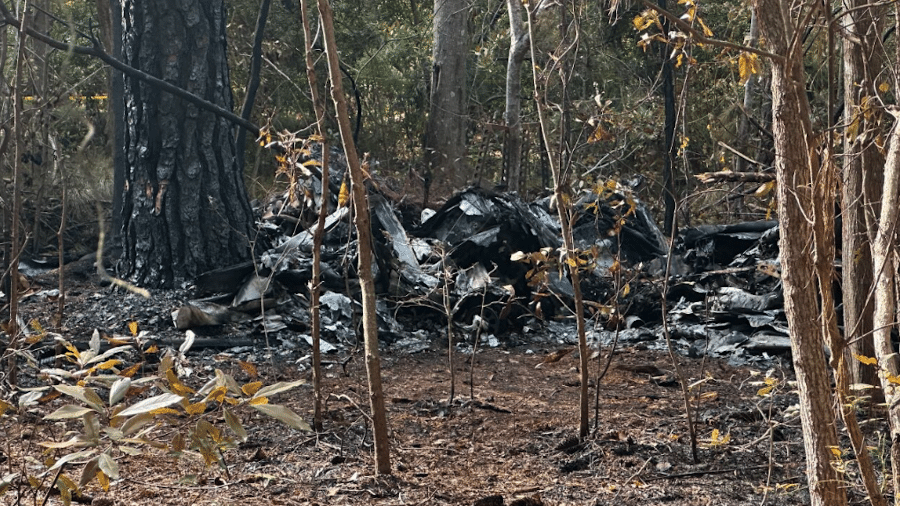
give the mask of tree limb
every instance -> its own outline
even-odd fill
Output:
[[[60,41],[26,26],[24,33],[30,37],[56,49],[97,58],[113,68],[131,77],[138,79],[180,98],[239,126],[258,136],[260,128],[251,122],[240,117],[228,110],[203,99],[194,94],[128,65],[118,60],[104,51],[98,41],[90,37],[93,46],[80,46]],[[4,2],[0,1],[0,21],[20,29],[21,23],[8,9]]]
[[[712,45],[756,54],[770,59],[776,62],[780,62],[784,59],[782,56],[756,48],[708,37],[678,16],[656,5],[648,0],[642,0],[642,4],[647,8],[654,11],[667,19],[681,30],[689,34],[697,43]]]

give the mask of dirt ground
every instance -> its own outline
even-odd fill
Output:
[[[298,431],[248,409],[240,413],[249,438],[222,452],[226,468],[216,464],[207,467],[198,453],[187,451],[177,460],[164,448],[148,449],[144,455],[128,456],[112,450],[120,465],[120,477],[104,492],[94,479],[75,501],[98,505],[219,505],[242,504],[293,505],[609,505],[791,505],[808,503],[800,428],[787,370],[771,370],[772,393],[760,397],[765,371],[731,367],[721,361],[678,358],[691,389],[693,414],[698,439],[697,461],[693,460],[681,389],[668,354],[633,347],[618,350],[599,386],[599,417],[595,419],[595,378],[590,385],[590,436],[578,441],[579,388],[576,352],[544,364],[551,354],[569,347],[548,342],[478,350],[473,363],[471,353],[455,352],[455,399],[448,403],[451,386],[446,344],[436,337],[425,350],[412,353],[384,346],[382,364],[390,433],[392,475],[375,477],[364,360],[360,352],[351,349],[324,356],[325,429],[319,433]],[[177,335],[166,315],[179,294],[155,294],[150,302],[106,288],[75,290],[67,305],[68,323],[58,331],[69,340],[88,339],[92,324],[109,334],[124,333],[128,320],[161,335]],[[256,345],[233,350],[198,350],[189,354],[187,384],[198,389],[218,367],[242,384],[252,380],[237,359],[254,363],[264,384],[310,377],[307,346],[267,348],[260,334],[245,327],[206,329],[205,336],[256,338]],[[45,451],[39,442],[67,440],[81,421],[49,422],[42,417],[70,401],[62,396],[18,414],[3,417],[2,472],[41,476],[43,457],[65,455],[65,451]],[[312,421],[313,394],[310,384],[272,398]],[[19,478],[0,500],[4,504],[40,504],[45,495]],[[23,314],[47,322],[56,302],[36,297],[23,301]],[[184,420],[163,417],[151,436],[168,443]],[[865,499],[846,449],[848,490],[855,501]],[[40,384],[33,368],[23,367],[23,384]],[[77,481],[81,467],[69,464],[64,471]],[[222,425],[222,417],[213,412],[209,422]],[[49,504],[60,504],[60,497],[49,492]],[[599,366],[592,361],[592,377]]]

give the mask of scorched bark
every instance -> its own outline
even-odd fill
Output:
[[[126,76],[125,87],[127,180],[123,213],[124,269],[127,276],[140,285],[152,287],[171,287],[208,270],[246,260],[250,254],[252,214],[242,176],[236,162],[232,126],[229,122],[148,84]],[[204,2],[197,0],[153,0],[140,2],[126,1],[123,6],[124,41],[123,58],[127,64],[180,87],[228,110],[233,107],[226,56],[225,11],[223,0]]]

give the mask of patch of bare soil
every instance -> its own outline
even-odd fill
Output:
[[[198,454],[189,451],[176,460],[164,449],[151,449],[142,457],[117,454],[122,474],[105,493],[95,480],[84,489],[85,503],[125,505],[305,504],[402,505],[527,505],[610,504],[727,505],[808,503],[799,420],[790,410],[796,401],[780,370],[772,374],[778,381],[769,397],[759,396],[761,373],[712,360],[678,358],[691,384],[700,445],[697,462],[692,459],[680,388],[667,354],[634,348],[619,350],[599,387],[599,419],[592,419],[596,385],[591,385],[592,434],[582,442],[577,439],[579,393],[575,352],[552,364],[543,360],[564,346],[545,344],[478,350],[473,363],[470,354],[456,353],[454,401],[448,402],[451,385],[446,346],[437,336],[427,350],[416,353],[398,352],[385,345],[382,361],[391,436],[392,476],[375,476],[364,362],[359,352],[342,352],[325,356],[325,419],[322,433],[296,431],[248,409],[241,418],[249,434],[247,441],[222,452],[227,467],[206,466]],[[267,350],[263,336],[251,327],[225,327],[207,332],[207,337],[256,341],[255,346],[231,351],[199,350],[188,357],[193,374],[184,381],[198,389],[218,367],[242,383],[253,380],[235,359],[255,361],[264,384],[310,377],[307,345],[289,349],[281,345]],[[90,320],[110,333],[121,332],[131,318],[158,334],[162,345],[178,336],[165,316],[178,297],[156,293],[150,301],[105,289],[97,290],[77,289],[67,309],[72,325],[62,330],[68,340],[87,339]],[[43,457],[65,453],[47,452],[38,442],[67,440],[82,422],[47,422],[42,417],[69,402],[63,396],[27,411],[15,425],[4,416],[3,471],[39,475]],[[275,398],[311,422],[313,399],[310,383]],[[19,480],[2,498],[4,504],[40,504],[44,496]],[[33,299],[24,303],[23,313],[46,320],[52,312],[54,301]],[[185,422],[174,416],[154,429],[153,438],[169,442]],[[852,498],[861,499],[861,489],[848,465],[848,481]],[[23,381],[39,383],[32,369],[25,368]],[[82,471],[73,464],[65,470],[77,479]],[[60,504],[59,496],[50,494],[49,504]]]

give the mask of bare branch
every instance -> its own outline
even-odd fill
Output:
[[[91,37],[92,47],[80,46],[60,41],[26,26],[24,33],[30,37],[58,50],[67,51],[77,54],[91,56],[99,59],[111,67],[131,77],[138,79],[169,93],[231,122],[258,136],[260,128],[251,122],[240,117],[232,112],[183,89],[128,65],[118,60],[104,51],[98,41]],[[0,21],[16,27],[21,27],[21,23],[8,9],[4,2],[0,1]]]
[[[649,9],[654,11],[666,18],[681,30],[689,34],[696,43],[707,44],[760,55],[780,63],[783,59],[782,56],[749,46],[734,43],[718,39],[708,37],[678,16],[670,12],[647,0],[642,0],[643,5]]]

